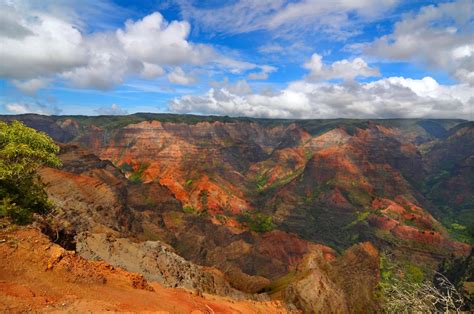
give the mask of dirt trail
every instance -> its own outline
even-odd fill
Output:
[[[82,312],[115,311],[173,313],[288,313],[287,309],[278,301],[259,302],[253,301],[239,301],[182,289],[165,288],[154,282],[149,283],[139,274],[127,272],[103,262],[88,261],[71,251],[67,251],[52,242],[35,228],[28,227],[11,230],[0,230],[0,312],[15,312],[36,311],[81,313]]]

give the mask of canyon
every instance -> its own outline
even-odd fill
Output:
[[[107,302],[84,296],[83,301],[64,302],[78,310],[97,303],[96,310],[164,310],[174,312],[191,312],[190,302],[196,302],[195,309],[205,312],[207,306],[217,312],[286,312],[299,311],[311,313],[379,312],[383,306],[376,297],[381,276],[380,255],[390,253],[393,259],[416,266],[429,278],[446,258],[469,256],[473,246],[469,231],[474,227],[474,123],[462,120],[430,120],[408,119],[380,120],[281,120],[158,114],[137,114],[126,116],[44,116],[32,115],[0,116],[3,121],[17,120],[52,137],[60,147],[61,168],[42,168],[39,174],[55,210],[54,214],[38,218],[33,227],[1,233],[6,242],[14,238],[33,247],[35,238],[44,248],[14,250],[2,243],[2,265],[11,265],[17,253],[47,265],[34,270],[39,273],[52,261],[51,272],[44,275],[58,281],[63,271],[74,277],[75,267],[58,266],[64,261],[82,267],[79,271],[96,285],[106,287]],[[4,266],[0,271],[0,282],[13,305],[18,302],[18,293],[31,294],[34,289],[25,282],[15,281]],[[143,298],[168,300],[175,294],[176,304],[160,304],[155,301],[117,304],[111,301],[119,288]],[[49,251],[60,252],[56,263]],[[43,295],[36,308],[47,305]],[[80,289],[70,287],[80,301]],[[56,290],[54,300],[63,300]],[[15,266],[18,273],[26,266]]]

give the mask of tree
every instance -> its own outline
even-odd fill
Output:
[[[43,133],[28,127],[18,121],[14,121],[10,124],[0,121],[0,216],[9,216],[14,222],[23,224],[31,221],[32,213],[38,213],[43,214],[48,212],[52,209],[52,205],[48,200],[44,187],[37,173],[38,169],[43,166],[60,167],[62,163],[57,156],[59,148],[50,137]]]

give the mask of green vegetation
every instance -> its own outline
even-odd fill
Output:
[[[301,167],[294,172],[289,174],[278,180],[277,180],[271,184],[268,188],[269,191],[274,190],[289,183],[294,179],[302,174],[304,170],[304,167]]]
[[[183,210],[184,213],[201,217],[209,217],[209,213],[207,208],[203,208],[200,210],[197,208],[193,207],[193,206],[188,204],[188,205],[183,206],[182,210]]]
[[[459,313],[464,306],[463,295],[453,281],[441,273],[436,272],[430,276],[418,266],[413,264],[407,260],[402,260],[398,259],[396,263],[390,255],[385,252],[380,256],[380,271],[381,277],[375,297],[380,300],[383,307],[383,312],[390,313],[431,313],[438,312],[449,313],[454,312]]]
[[[142,176],[144,171],[148,168],[150,164],[148,163],[141,163],[138,169],[131,174],[128,179],[133,183],[140,183],[142,180]]]
[[[227,217],[221,214],[217,214],[215,217],[221,224],[225,224],[227,221]]]
[[[216,121],[225,122],[234,122],[244,120],[250,120],[252,119],[240,118],[232,118],[225,116],[203,116],[191,115],[169,114],[139,113],[134,114],[117,116],[108,116],[104,115],[100,116],[71,116],[51,117],[60,121],[72,118],[76,120],[85,128],[93,125],[109,131],[119,129],[131,124],[139,123],[145,121],[150,121],[154,120],[162,122],[166,122],[190,124],[195,124],[201,122],[212,122]]]
[[[368,218],[371,212],[369,211],[357,211],[356,214],[356,219],[349,224],[346,228],[349,228],[354,226],[358,224],[363,224],[367,226],[368,226],[367,218]]]
[[[395,261],[391,255],[385,251],[380,254],[380,280],[377,291],[376,297],[380,299],[384,298],[386,293],[392,289],[396,285],[398,281],[402,280],[408,284],[420,284],[424,281],[426,276],[424,271],[416,265],[408,261]]]
[[[265,171],[257,176],[256,181],[256,185],[258,190],[261,191],[263,190],[268,181],[268,177]]]
[[[365,206],[371,203],[372,199],[370,195],[367,191],[364,190],[359,188],[354,187],[348,190],[343,190],[344,195],[352,205],[359,206]]]
[[[256,232],[267,232],[272,231],[275,227],[272,217],[259,212],[253,212],[245,211],[238,216],[237,220],[242,223],[246,224],[250,229]]]
[[[445,220],[446,221],[442,221],[446,227],[451,236],[455,239],[459,241],[467,243],[474,244],[474,221],[468,222],[467,221],[467,225],[463,225],[459,223],[450,223]]]
[[[183,209],[182,207],[184,213],[191,214],[196,214],[197,212],[195,208],[189,205],[185,205],[184,207],[183,205]]]
[[[119,168],[120,169],[122,173],[126,173],[134,171],[133,170],[133,168],[127,163],[125,162],[121,164]]]
[[[0,216],[5,217],[9,217],[14,222],[20,224],[25,224],[31,221],[33,213],[45,214],[52,210],[52,206],[48,199],[37,172],[40,167],[45,166],[57,167],[61,166],[61,162],[56,155],[59,151],[59,147],[55,145],[52,139],[45,134],[28,127],[17,121],[13,121],[10,125],[0,121]]]

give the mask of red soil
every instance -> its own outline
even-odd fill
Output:
[[[287,309],[278,301],[259,302],[246,300],[240,301],[179,289],[167,289],[156,283],[147,283],[140,274],[130,273],[102,262],[88,261],[50,242],[48,238],[34,228],[20,228],[15,231],[0,231],[0,312],[20,312],[43,311],[61,312],[146,311],[165,313],[287,313]]]

